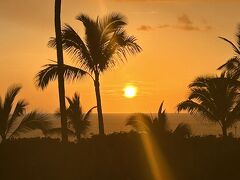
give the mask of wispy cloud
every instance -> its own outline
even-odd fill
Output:
[[[161,24],[155,27],[150,25],[141,25],[141,26],[137,28],[137,30],[146,31],[154,30],[157,29],[161,29],[170,28],[182,30],[187,31],[208,31],[213,29],[213,27],[212,26],[208,24],[206,20],[200,24],[198,24],[194,23],[190,16],[184,13],[176,18],[176,23],[170,24]]]
[[[141,26],[137,28],[137,30],[144,31],[149,31],[154,29],[150,26],[148,25],[141,25]]]
[[[204,24],[200,24],[196,25],[189,16],[190,15],[188,15],[184,13],[184,14],[181,15],[177,17],[177,23],[173,24],[166,24],[160,25],[157,27],[161,29],[164,28],[172,28],[188,31],[208,31],[212,29],[212,26],[208,25],[206,21]]]
[[[190,31],[199,31],[201,30],[199,26],[194,25],[194,24],[190,18],[187,14],[183,14],[177,18],[178,23],[175,27],[183,30]]]
[[[160,25],[156,28],[161,28],[159,29],[163,28],[167,28],[171,26],[167,24],[162,24],[164,25]]]

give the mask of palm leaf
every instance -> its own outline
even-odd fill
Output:
[[[58,76],[60,69],[58,65],[56,64],[47,64],[45,65],[44,65],[42,70],[40,72],[39,71],[35,77],[35,82],[37,87],[39,87],[43,89],[46,88],[50,81],[54,81]],[[87,72],[81,69],[68,65],[63,65],[62,70],[63,70],[64,78],[67,80],[72,80],[76,79],[81,78],[87,74]]]
[[[223,70],[232,71],[239,67],[240,65],[240,60],[238,56],[235,56],[233,57],[224,64],[217,69],[219,70]]]
[[[23,115],[26,110],[26,106],[28,105],[27,101],[26,103],[25,100],[21,100],[17,102],[15,109],[11,117],[8,122],[7,129],[6,133],[7,131],[8,133],[8,130],[12,128],[13,123],[15,122],[17,118]]]
[[[20,133],[37,129],[44,131],[49,128],[51,122],[47,121],[48,117],[46,114],[43,114],[36,111],[33,111],[27,114],[22,118],[20,123],[16,129],[12,129],[10,138],[11,137],[14,137],[20,135]]]
[[[214,115],[213,113],[212,115],[212,111],[211,113],[207,108],[200,104],[198,104],[198,103],[191,100],[187,100],[182,102],[177,105],[177,111],[179,112],[185,110],[192,114],[192,113],[196,113],[198,112],[200,113],[211,120],[215,121],[219,121]]]
[[[91,113],[92,113],[93,109],[97,108],[97,106],[95,106],[93,107],[87,111],[87,112],[84,116],[83,121],[88,121]]]
[[[151,132],[151,131],[153,127],[153,123],[151,117],[145,114],[141,113],[137,113],[132,115],[127,119],[126,126],[130,126],[135,130],[139,132]]]
[[[237,46],[234,46],[236,45],[229,40],[223,37],[218,37],[221,39],[227,42],[232,46],[234,51],[238,54],[240,54],[240,51]]]
[[[13,103],[15,99],[15,98],[20,91],[21,89],[21,87],[16,85],[14,85],[8,89],[5,98],[3,105],[3,114],[7,120],[9,116],[12,109]]]

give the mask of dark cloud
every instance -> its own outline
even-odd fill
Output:
[[[154,29],[150,26],[148,25],[142,25],[138,28],[137,29],[137,30],[144,31],[149,31]]]

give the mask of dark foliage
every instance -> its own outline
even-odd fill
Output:
[[[150,176],[150,172],[142,143],[137,133],[125,133],[123,134],[113,134],[102,137],[96,136],[89,139],[84,139],[78,144],[63,144],[56,140],[48,139],[24,139],[16,141],[10,141],[0,145],[0,157],[1,161],[0,168],[0,179],[6,180],[13,179],[32,179],[36,180],[49,179],[77,180],[81,179],[88,180],[101,179],[106,180],[111,179],[118,180],[151,180]],[[238,139],[226,138],[217,138],[212,136],[204,137],[193,137],[186,139],[179,139],[172,135],[164,138],[157,141],[170,167],[172,173],[176,180],[210,180],[219,179],[235,180],[240,179],[239,169],[240,153],[240,142]]]

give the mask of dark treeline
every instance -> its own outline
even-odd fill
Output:
[[[44,179],[75,180],[79,179],[90,180],[94,179],[113,180],[151,180],[151,175],[148,163],[141,139],[138,134],[133,132],[131,133],[105,135],[105,137],[96,136],[89,139],[83,139],[79,144],[61,144],[59,141],[50,139],[24,139],[15,141],[11,141],[0,145],[0,179],[8,180],[9,179],[29,179],[40,180]],[[239,169],[240,155],[240,143],[238,139],[228,138],[217,138],[212,136],[204,137],[178,138],[175,136],[169,135],[164,138],[160,138],[156,141],[167,162],[160,163],[168,163],[170,168],[171,173],[176,180],[205,180],[222,179],[235,180],[240,179]]]

